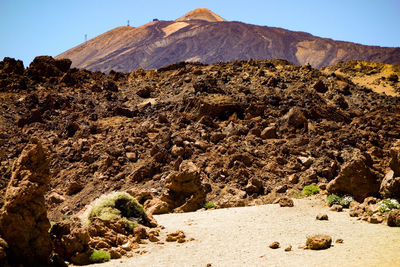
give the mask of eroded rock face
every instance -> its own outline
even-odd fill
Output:
[[[70,261],[75,264],[81,265],[82,264],[89,264],[89,258],[91,251],[89,244],[90,239],[89,232],[88,228],[83,228],[79,221],[80,220],[73,220],[70,222],[64,222],[56,223],[52,228],[50,233],[52,236],[54,247],[54,252],[62,259]]]
[[[391,210],[389,213],[387,221],[388,226],[396,227],[400,227],[400,210],[398,210],[394,209],[396,210]]]
[[[380,194],[385,198],[389,198],[391,197],[396,198],[400,198],[400,142],[396,142],[392,147],[390,151],[391,158],[390,165],[391,170],[388,171],[385,176],[381,183],[380,190]]]
[[[55,59],[49,56],[37,56],[32,62],[27,70],[27,74],[34,80],[38,81],[42,81],[46,78],[51,77],[59,77],[69,70],[72,62],[68,59]]]
[[[327,190],[330,192],[346,193],[354,196],[354,199],[361,202],[365,198],[368,196],[377,194],[379,191],[380,184],[378,181],[378,177],[372,168],[372,159],[366,154],[356,150],[352,155],[351,159],[343,166],[338,176],[327,185]]]
[[[390,164],[390,168],[393,170],[395,178],[396,177],[400,177],[400,142],[397,142],[397,143],[393,145],[390,151],[391,156],[392,158]]]
[[[24,73],[24,69],[23,62],[20,60],[16,60],[13,58],[6,57],[3,59],[4,65],[2,71],[3,73],[12,74],[12,73],[21,75]]]
[[[179,172],[174,172],[167,178],[167,182],[166,186],[167,190],[161,198],[161,200],[166,202],[171,210],[181,211],[185,212],[194,211],[202,207],[202,205],[205,201],[206,195],[208,191],[207,187],[201,183],[200,170],[193,162],[189,161],[183,161],[180,165]]]
[[[400,196],[400,177],[396,177],[395,178],[394,173],[391,169],[385,176],[381,183],[380,189],[380,193],[382,197],[387,198],[393,197],[395,198],[399,198]]]
[[[7,251],[7,255],[10,261],[29,265],[36,264],[47,264],[48,262],[51,250],[51,243],[48,231],[50,227],[46,209],[44,195],[48,188],[50,180],[49,163],[47,153],[38,140],[32,140],[32,144],[27,145],[16,162],[14,163],[12,177],[7,187],[4,205],[0,211],[0,233],[9,246]]]

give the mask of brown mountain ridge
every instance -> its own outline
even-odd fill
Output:
[[[252,25],[235,21],[227,21],[208,9],[202,8],[190,12],[174,21],[160,21],[156,19],[151,22],[136,28],[127,26],[116,28],[96,37],[69,50],[55,57],[72,59],[72,66],[90,70],[107,72],[111,70],[123,72],[127,72],[140,68],[151,69],[181,61],[212,63],[243,59],[269,59],[276,58],[285,59],[293,63],[303,65],[308,63],[317,68],[349,60],[364,60],[395,64],[400,64],[400,48],[392,48],[364,45],[317,37],[305,32],[296,32],[274,27]]]

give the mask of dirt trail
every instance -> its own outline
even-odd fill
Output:
[[[221,209],[202,212],[175,214],[170,214],[155,216],[159,223],[165,226],[167,232],[183,230],[188,238],[192,237],[196,240],[182,244],[172,243],[146,245],[144,249],[147,253],[102,264],[102,266],[202,266],[209,264],[216,266],[384,266],[400,266],[399,258],[400,252],[400,228],[391,228],[386,226],[369,224],[350,217],[347,212],[333,212],[328,210],[321,199],[300,199],[295,201],[295,208],[281,208],[277,205],[267,205],[239,208]],[[339,238],[343,239],[345,243],[339,244],[334,243],[332,248],[321,251],[304,250],[297,247],[306,243],[306,235],[325,234],[331,235],[334,241]],[[326,212],[329,217],[329,221],[319,221],[314,218],[319,212]],[[274,250],[267,246],[274,241],[280,242],[281,248]],[[290,245],[294,247],[289,253],[283,250]]]

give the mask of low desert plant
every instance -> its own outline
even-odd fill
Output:
[[[319,187],[315,185],[308,185],[304,187],[302,191],[302,195],[307,196],[309,196],[314,195],[319,193]]]
[[[90,262],[95,263],[102,263],[110,260],[111,258],[109,252],[102,250],[94,250],[90,256]]]
[[[128,228],[134,228],[136,221],[142,223],[146,215],[145,210],[141,204],[137,202],[137,200],[127,193],[121,192],[115,192],[108,194],[104,195],[94,201],[81,218],[84,225],[87,225],[96,218],[104,220],[118,220],[123,219],[126,224]]]
[[[354,201],[353,197],[349,195],[346,195],[342,197],[341,198],[339,202],[340,205],[344,208],[349,208],[351,202]]]
[[[216,207],[214,203],[212,202],[207,202],[204,204],[204,208],[207,209],[211,209]]]
[[[330,194],[327,198],[327,202],[329,206],[331,206],[335,204],[339,204],[340,206],[340,203],[341,197],[337,195],[333,194]]]
[[[134,221],[131,221],[125,218],[122,218],[122,221],[123,219],[125,229],[129,232],[133,232],[134,228],[138,227],[138,223]]]
[[[378,210],[383,213],[387,212],[393,209],[400,209],[400,205],[398,201],[394,199],[387,199],[380,201],[378,204]]]
[[[344,208],[348,208],[349,207],[351,202],[354,201],[353,197],[349,195],[340,196],[335,194],[330,194],[327,198],[327,200],[326,200],[329,206],[336,205],[334,204],[340,205]]]

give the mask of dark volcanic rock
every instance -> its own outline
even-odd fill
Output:
[[[387,221],[388,226],[396,227],[400,227],[400,210],[391,210],[389,213]]]
[[[275,199],[289,195],[308,184],[333,183],[337,193],[355,194],[359,199],[371,194],[379,197],[379,187],[384,176],[390,168],[396,173],[396,157],[388,153],[395,150],[395,140],[400,137],[400,98],[376,94],[341,77],[325,73],[307,66],[297,66],[281,60],[259,60],[235,61],[213,65],[181,63],[158,70],[139,70],[129,74],[91,72],[72,68],[66,72],[52,60],[46,58],[40,61],[59,71],[61,76],[42,77],[38,80],[25,71],[23,75],[0,73],[0,84],[7,84],[0,93],[0,191],[0,206],[4,197],[5,189],[12,176],[12,166],[31,137],[40,137],[50,150],[52,178],[50,184],[51,190],[62,196],[46,195],[49,217],[53,221],[60,221],[68,216],[73,215],[102,194],[114,191],[145,190],[152,193],[151,199],[142,198],[141,203],[152,213],[193,210],[203,207],[204,202],[212,202],[218,207],[243,206],[256,203],[269,203]],[[397,173],[386,180],[380,192],[384,196],[387,189],[393,197]],[[193,171],[179,170],[182,162],[192,162],[199,170]],[[151,88],[150,98],[143,98],[135,93],[145,87]],[[312,86],[322,80],[328,89],[325,93],[320,93]],[[15,89],[13,79],[26,81],[27,89]],[[104,81],[111,81],[119,90],[109,91],[102,87]],[[70,74],[76,83],[68,83],[61,78]],[[341,98],[349,107],[341,107]]]
[[[361,202],[368,196],[378,194],[380,185],[376,172],[372,168],[372,160],[370,156],[359,151],[354,151],[350,160],[345,164],[343,166],[337,177],[333,180],[327,185],[327,191],[332,192],[346,193],[352,195],[356,200]]]
[[[17,74],[21,75],[24,73],[24,69],[23,62],[20,60],[16,60],[13,58],[5,57],[3,60],[3,65],[4,63],[2,70],[3,73],[12,74]]]
[[[67,59],[55,59],[49,56],[39,56],[35,58],[27,69],[27,73],[33,80],[38,81],[44,81],[48,78],[53,77],[60,77],[64,73],[68,71],[71,64],[71,60]]]
[[[202,184],[200,176],[200,172],[199,168],[190,161],[183,161],[180,165],[179,172],[174,172],[167,178],[167,182],[166,186],[167,190],[161,199],[167,203],[168,203],[170,210],[174,209],[185,212],[194,211],[202,207],[202,205],[205,201],[206,194],[209,190],[206,186]]]
[[[7,251],[7,255],[11,262],[21,263],[29,265],[48,264],[51,248],[51,240],[48,232],[50,225],[47,214],[44,196],[50,182],[49,163],[48,157],[46,152],[38,141],[33,140],[32,144],[27,145],[16,162],[14,164],[12,177],[7,188],[3,206],[0,212],[0,234],[7,242],[9,247]]]
[[[313,250],[317,250],[326,249],[330,247],[332,242],[332,238],[330,236],[326,235],[315,235],[317,236],[312,236],[307,238],[306,245],[307,248]]]

